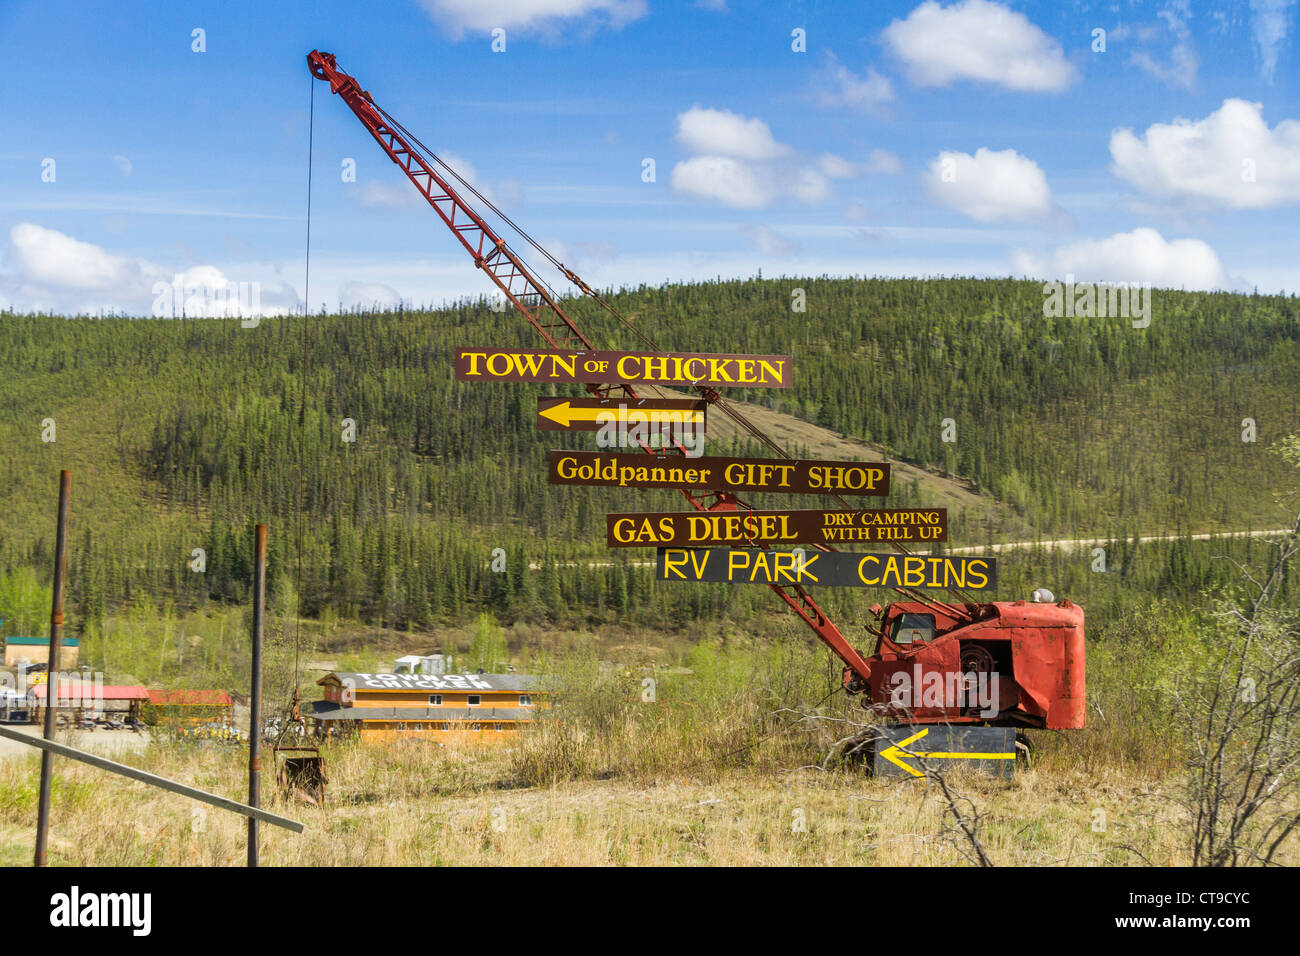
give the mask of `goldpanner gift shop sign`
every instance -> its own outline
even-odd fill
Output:
[[[628,454],[573,451],[550,451],[548,455],[548,484],[644,488],[703,488],[719,490],[812,494],[833,493],[843,495],[888,496],[891,467],[886,463],[843,461],[748,459],[717,457],[650,456],[643,453]]]
[[[773,355],[538,350],[534,349],[456,349],[455,376],[458,380],[607,384],[686,385],[780,388],[792,388],[792,357]]]
[[[782,552],[753,549],[658,548],[655,570],[657,580],[729,583],[751,583],[781,585],[794,583],[860,587],[960,588],[972,591],[990,590],[996,585],[996,562],[993,558],[807,551]]]

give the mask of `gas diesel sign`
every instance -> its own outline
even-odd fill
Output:
[[[612,547],[714,545],[743,545],[749,542],[768,544],[871,542],[933,542],[947,540],[946,509],[881,509],[858,511],[744,511],[689,513],[644,513],[607,515],[607,546]]]
[[[636,384],[730,386],[773,388],[792,388],[792,357],[775,355],[680,353],[647,353],[600,351],[568,351],[525,349],[462,349],[456,351],[455,378],[467,381],[500,381],[599,384]]]
[[[807,551],[780,552],[747,548],[728,549],[684,548],[667,547],[657,549],[655,575],[657,580],[728,583],[789,584],[817,584],[835,586],[868,587],[958,588],[974,591],[990,590],[996,586],[996,562],[993,558]]]
[[[890,488],[890,464],[873,462],[704,457],[564,451],[550,451],[548,455],[548,484],[648,488],[686,488],[804,494],[834,493],[841,495],[887,496]]]

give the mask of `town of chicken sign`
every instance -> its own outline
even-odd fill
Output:
[[[595,384],[733,386],[755,388],[792,388],[792,356],[766,355],[541,350],[537,349],[460,349],[456,350],[455,375],[457,380]]]

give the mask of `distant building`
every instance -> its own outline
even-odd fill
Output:
[[[106,685],[96,682],[60,679],[55,702],[59,710],[71,710],[78,719],[83,715],[105,715],[110,713],[126,717],[132,720],[140,720],[141,706],[149,700],[148,692],[143,686],[125,685]],[[34,686],[27,692],[28,704],[33,722],[41,722],[49,686],[42,682]]]
[[[49,664],[49,637],[27,637],[15,636],[4,638],[4,666],[17,667],[22,665]],[[56,670],[76,668],[79,652],[78,639],[63,637],[61,641],[60,660]]]
[[[316,721],[317,732],[356,732],[367,742],[406,737],[463,745],[498,743],[510,739],[533,720],[548,695],[541,690],[541,678],[533,675],[507,674],[376,674],[339,672],[329,674],[317,682],[324,690],[324,700],[311,702],[303,708],[303,715]]]
[[[451,657],[440,654],[427,655],[429,656],[406,655],[397,659],[394,663],[393,673],[400,674],[422,674],[440,676],[445,675],[447,670],[450,666]]]

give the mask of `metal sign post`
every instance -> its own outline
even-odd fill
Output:
[[[47,755],[56,754],[171,792],[300,833],[305,830],[305,825],[300,822],[240,803],[235,800],[211,793],[93,754],[53,741],[31,736],[9,727],[0,726],[0,737],[40,749]]]
[[[56,547],[50,634],[47,662],[47,689],[43,731],[46,741],[53,741],[55,735],[63,616],[64,575],[66,564],[66,541],[70,488],[70,471],[62,470],[60,476],[60,487],[56,539]],[[34,858],[34,866],[45,867],[49,819],[49,808],[52,779],[52,753],[46,749],[42,754],[40,773],[37,828]]]
[[[255,562],[253,592],[253,620],[252,669],[250,703],[249,764],[249,805],[255,809],[260,805],[262,661],[264,629],[265,580],[266,572],[266,525],[258,524],[255,528]],[[258,818],[249,815],[247,863],[249,867],[258,867]]]

